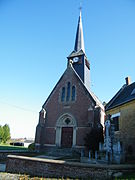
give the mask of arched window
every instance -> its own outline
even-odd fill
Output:
[[[72,101],[75,101],[75,92],[76,94],[75,90],[75,86],[72,86]]]
[[[68,82],[67,87],[67,94],[66,101],[69,101],[70,99],[70,82]]]
[[[62,88],[61,101],[64,102],[65,98],[65,87]]]

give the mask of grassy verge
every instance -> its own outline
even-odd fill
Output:
[[[26,150],[27,152],[28,148],[21,146],[14,146],[7,144],[0,144],[0,150]]]
[[[127,172],[125,173],[120,177],[114,179],[116,180],[135,180],[135,172],[130,172],[132,173],[129,172]]]

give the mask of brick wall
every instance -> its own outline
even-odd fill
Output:
[[[84,138],[86,135],[87,130],[89,126],[88,121],[89,123],[88,116],[88,110],[91,105],[93,109],[95,105],[93,100],[90,97],[87,91],[78,79],[78,78],[75,74],[71,68],[68,68],[65,73],[64,75],[57,85],[55,89],[44,106],[43,106],[47,113],[46,112],[46,117],[45,124],[42,130],[41,141],[41,142],[36,141],[37,143],[48,144],[53,144],[55,145],[56,134],[55,129],[56,131],[56,123],[59,117],[63,114],[68,113],[72,115],[76,120],[77,122],[77,126],[78,130],[76,135],[77,139],[77,144],[75,145],[79,145],[83,146],[84,144]],[[76,87],[76,96],[75,101],[61,102],[60,94],[61,94],[62,87],[66,87],[68,82],[72,83],[71,84],[71,87],[74,86]],[[93,116],[91,119],[92,123],[93,121]],[[79,129],[79,128],[83,128],[84,130]]]
[[[32,158],[20,156],[16,156],[10,155],[8,157],[8,161],[6,167],[6,171],[8,172],[15,173],[28,174],[34,176],[49,177],[55,177],[57,178],[62,177],[79,178],[83,178],[102,179],[107,179],[111,177],[114,173],[128,171],[135,171],[135,165],[113,165],[93,164],[89,164],[81,163],[69,162],[54,160],[36,158]]]

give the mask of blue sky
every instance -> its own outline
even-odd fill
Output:
[[[38,122],[38,113],[47,97],[65,70],[66,69],[67,61],[66,57],[71,53],[74,47],[75,38],[79,13],[80,0],[56,0],[58,1],[50,0],[51,1],[43,0],[0,0],[0,84],[0,124],[3,125],[7,123],[10,125],[12,137],[34,137],[35,133],[35,129]],[[125,77],[130,76],[133,82],[135,79],[135,7],[135,0],[82,0],[82,16],[84,36],[85,51],[91,65],[91,70],[90,74],[91,78],[91,89],[98,97],[102,101],[108,102],[125,82]]]

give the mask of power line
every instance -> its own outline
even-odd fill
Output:
[[[6,102],[0,101],[0,103],[5,104],[14,108],[15,108],[25,111],[36,113],[39,113],[37,111],[30,109],[26,108],[13,104],[8,103]]]

